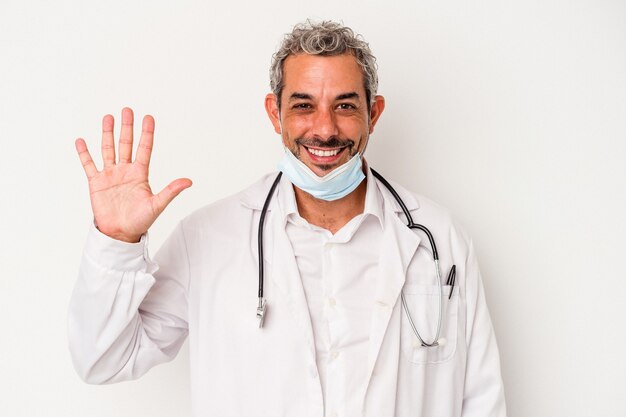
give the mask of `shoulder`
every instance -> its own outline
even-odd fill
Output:
[[[450,210],[431,199],[423,195],[405,188],[404,186],[392,180],[383,180],[377,181],[378,189],[387,209],[399,213],[403,213],[403,206],[413,215],[420,217],[424,217],[444,222],[451,222],[452,218]],[[418,221],[415,217],[413,220]]]
[[[268,173],[262,177],[256,182],[248,187],[234,194],[202,207],[196,210],[182,220],[182,226],[185,231],[204,230],[227,226],[231,230],[242,224],[249,225],[245,218],[252,218],[255,211],[260,211],[267,194],[277,173]]]
[[[414,223],[421,224],[431,230],[434,235],[441,236],[438,240],[450,240],[455,241],[465,247],[469,247],[470,239],[464,229],[455,219],[450,209],[442,205],[426,196],[408,189],[394,181],[390,180],[389,182],[409,211]],[[378,185],[386,206],[397,214],[402,221],[406,224],[406,220],[401,205],[393,195],[380,181]]]

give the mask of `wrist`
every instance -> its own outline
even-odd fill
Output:
[[[110,237],[117,240],[127,243],[139,243],[142,235],[135,235],[137,236],[131,235],[116,234],[112,235],[107,235]]]
[[[109,230],[99,227],[95,219],[94,220],[94,225],[98,231],[107,236],[115,240],[121,241],[127,243],[137,243],[141,241],[141,237],[144,233],[136,235],[129,234],[123,233],[119,231]]]
[[[147,252],[148,247],[147,243],[148,235],[145,234],[141,236],[139,243],[129,243],[111,237],[99,231],[94,224],[90,229],[85,247],[85,255],[95,263],[105,268],[115,270],[131,270],[135,271],[144,270],[147,268],[148,257]]]

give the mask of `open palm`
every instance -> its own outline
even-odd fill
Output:
[[[111,115],[104,116],[102,124],[102,156],[104,165],[102,170],[98,171],[83,139],[76,139],[76,148],[88,179],[92,209],[97,227],[103,233],[113,238],[128,242],[137,242],[171,201],[183,190],[191,186],[191,180],[184,178],[175,180],[157,194],[153,194],[148,180],[149,166],[153,144],[154,128],[154,119],[150,116],[144,116],[141,136],[134,161],[132,161],[133,135],[133,111],[126,107],[122,111],[122,125],[119,140],[117,162],[113,135],[114,120]]]

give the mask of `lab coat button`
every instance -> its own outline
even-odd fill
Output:
[[[333,299],[332,297],[328,299],[328,302],[330,306],[334,306],[336,305],[336,301],[334,297]]]
[[[330,417],[338,417],[338,416],[337,412],[332,412],[334,413],[331,413]]]
[[[339,356],[339,352],[337,351],[332,351],[331,354],[331,359],[335,359]]]

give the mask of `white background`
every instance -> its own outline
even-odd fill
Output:
[[[615,0],[436,1],[374,2],[362,1],[269,2],[77,1],[32,2],[0,0],[0,416],[17,416],[189,416],[188,356],[186,346],[174,362],[156,368],[140,380],[111,386],[87,386],[73,372],[66,341],[66,312],[91,214],[86,181],[72,144],[77,136],[84,137],[99,160],[100,117],[131,105],[138,117],[153,113],[157,124],[151,180],[156,190],[181,175],[194,179],[194,186],[179,197],[150,230],[153,253],[180,218],[203,205],[240,190],[276,166],[282,148],[263,111],[271,55],[290,26],[308,17],[341,20],[365,36],[379,60],[380,90],[388,104],[366,154],[369,163],[390,178],[449,207],[474,238],[482,268],[490,309],[500,348],[509,413],[512,417],[622,417],[626,415],[626,275],[624,271],[626,222],[626,2]]]

